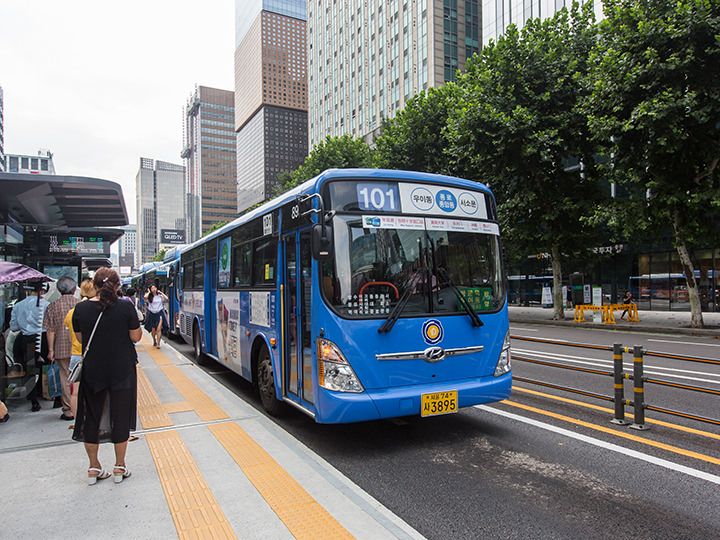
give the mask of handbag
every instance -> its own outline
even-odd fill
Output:
[[[144,323],[144,321],[145,317],[143,313],[138,307],[138,300],[136,297],[133,301],[134,306],[136,311],[136,314],[140,323]]]
[[[76,364],[70,372],[68,376],[68,381],[71,383],[75,383],[80,381],[84,359],[89,349],[96,330],[101,319],[103,314],[102,310],[97,319],[89,339],[81,360]]]
[[[62,395],[62,389],[60,375],[60,367],[56,362],[42,368],[46,370],[46,374],[48,390],[49,399],[54,399]]]

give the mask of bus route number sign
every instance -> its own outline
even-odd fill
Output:
[[[400,211],[400,201],[398,188],[397,184],[383,183],[359,183],[356,185],[358,205],[361,210],[371,210],[377,212],[381,211],[392,212]]]

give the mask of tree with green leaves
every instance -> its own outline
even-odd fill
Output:
[[[591,5],[579,7],[576,3],[571,11],[563,9],[550,19],[529,21],[521,31],[511,24],[504,36],[487,46],[468,63],[466,72],[459,77],[461,101],[448,118],[449,153],[454,160],[458,175],[488,183],[495,193],[505,242],[518,251],[549,255],[553,274],[553,318],[564,319],[562,288],[562,262],[568,255],[582,253],[595,245],[595,230],[585,220],[600,199],[594,164],[595,149],[580,103],[585,91],[582,83],[588,70],[588,58],[595,39],[595,27]]]
[[[167,251],[166,248],[162,248],[156,253],[152,259],[152,262],[162,262]]]
[[[375,141],[375,153],[376,165],[382,168],[419,171],[434,173],[450,173],[453,168],[446,150],[449,146],[445,129],[450,112],[458,102],[458,86],[451,82],[437,88],[431,88],[414,96],[394,118],[385,122],[380,135]]]
[[[207,231],[202,234],[202,238],[217,230],[226,225],[228,222],[227,220],[224,220],[213,223],[213,224]]]
[[[627,0],[605,0],[606,19],[601,23],[598,44],[592,53],[590,78],[592,93],[587,105],[591,128],[612,159],[609,171],[615,181],[628,187],[630,198],[626,205],[634,214],[623,222],[630,231],[646,228],[654,230],[670,229],[687,283],[693,328],[703,326],[702,310],[695,271],[689,247],[717,233],[717,216],[720,209],[720,8],[717,0],[666,0],[650,2]]]
[[[373,167],[373,156],[371,148],[361,139],[356,139],[349,135],[335,136],[329,136],[323,141],[315,145],[303,164],[290,173],[281,174],[279,178],[282,183],[281,193],[296,186],[330,168],[340,168]]]

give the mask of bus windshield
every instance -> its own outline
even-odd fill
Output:
[[[494,312],[504,304],[505,292],[501,267],[499,242],[496,234],[449,230],[426,230],[422,217],[417,228],[376,228],[364,226],[361,216],[339,216],[334,217],[335,245],[335,261],[324,264],[323,290],[326,300],[344,317],[385,318],[407,291],[408,300],[402,314],[465,313],[456,291],[461,293],[476,312]]]

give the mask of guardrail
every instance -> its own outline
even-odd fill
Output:
[[[574,366],[562,363],[536,359],[516,354],[511,355],[513,360],[560,369],[613,378],[614,391],[612,396],[597,393],[544,381],[517,376],[513,376],[514,380],[564,391],[614,403],[614,416],[610,422],[619,425],[629,425],[630,429],[643,430],[649,429],[645,422],[645,411],[653,411],[719,426],[720,420],[646,403],[645,398],[645,384],[651,384],[712,395],[720,396],[720,390],[670,381],[646,376],[644,372],[644,358],[647,356],[716,365],[720,365],[720,360],[705,357],[687,356],[655,351],[645,351],[642,346],[624,347],[621,343],[608,346],[542,338],[510,335],[511,339],[573,348],[597,350],[612,352],[613,371]],[[625,372],[623,361],[625,353],[633,353],[633,373]],[[625,399],[625,380],[633,380],[633,399]],[[625,419],[625,406],[633,408],[633,423]]]

